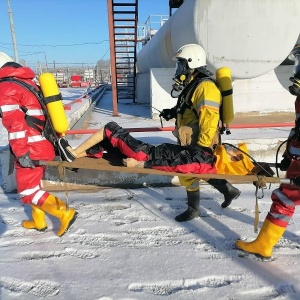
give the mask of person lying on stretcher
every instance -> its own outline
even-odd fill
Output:
[[[179,94],[176,106],[170,109],[163,109],[160,116],[167,120],[176,119],[174,134],[178,140],[177,144],[164,143],[156,146],[145,143],[132,137],[129,133],[114,122],[110,122],[75,149],[70,148],[65,139],[61,139],[59,143],[62,151],[69,162],[76,158],[85,156],[102,157],[104,149],[107,153],[117,155],[124,158],[123,163],[128,167],[150,168],[170,172],[202,174],[213,174],[218,172],[215,166],[215,156],[212,149],[214,136],[218,133],[218,127],[220,116],[219,111],[222,99],[221,94],[206,65],[206,53],[200,45],[188,44],[178,49],[173,58],[176,63],[173,88],[171,94],[175,91]],[[188,201],[188,209],[174,219],[179,222],[190,220],[199,216],[199,204],[200,200],[199,187],[200,178],[179,176],[180,184],[186,188]],[[240,191],[231,185],[227,180],[212,178],[206,181],[224,195],[224,202],[220,205],[224,208],[230,205],[231,201],[240,195]]]
[[[207,147],[203,147],[196,145],[182,145],[165,143],[155,146],[144,142],[132,137],[128,131],[124,129],[114,122],[109,122],[102,128],[77,147],[73,149],[65,138],[60,138],[58,143],[66,161],[72,162],[77,158],[86,157],[101,158],[105,152],[116,155],[123,158],[124,165],[128,167],[139,168],[151,168],[164,171],[184,173],[193,173],[197,174],[216,173],[215,161],[215,157],[211,148]],[[236,194],[233,186],[233,193],[227,192],[226,188],[221,185],[219,187],[221,194],[223,190],[224,197],[227,197],[222,205],[224,208],[229,205],[233,197],[240,193],[238,189]],[[199,186],[199,177],[197,183]],[[226,180],[221,180],[226,183]]]

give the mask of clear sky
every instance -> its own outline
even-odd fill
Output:
[[[86,63],[93,65],[100,59],[109,59],[109,38],[107,8],[107,0],[10,0],[16,37],[19,60],[25,60],[27,64],[37,64],[38,60],[43,64],[46,60],[50,65],[54,60],[56,64]],[[8,12],[8,0],[0,0],[0,26],[1,30],[0,39],[0,51],[4,52],[14,57],[13,45]],[[139,0],[139,24],[141,25],[145,23],[149,15],[168,15],[169,11],[168,0]]]

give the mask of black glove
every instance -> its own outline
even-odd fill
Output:
[[[289,158],[286,157],[282,159],[280,163],[280,170],[282,171],[286,171],[290,165],[291,161]]]
[[[176,112],[176,108],[174,107],[170,109],[163,109],[160,114],[159,117],[163,117],[166,121],[170,121],[168,120],[175,118],[177,113]]]
[[[274,172],[270,167],[268,163],[264,162],[260,162],[258,163],[254,162],[254,166],[256,166],[251,170],[251,174],[265,176],[269,177],[273,177],[275,173]]]
[[[34,164],[30,158],[29,156],[29,152],[19,157],[17,157],[17,160],[20,165],[24,168],[35,168]]]
[[[297,178],[292,179],[293,184],[299,187],[300,187],[300,176],[295,177]]]

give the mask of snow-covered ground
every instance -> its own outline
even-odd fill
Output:
[[[239,251],[234,248],[235,240],[241,237],[250,240],[255,238],[254,228],[255,188],[252,184],[235,184],[242,192],[240,198],[234,201],[231,206],[225,209],[221,209],[222,195],[210,186],[202,183],[201,188],[201,217],[190,222],[176,223],[173,218],[187,208],[185,190],[180,187],[155,187],[149,186],[138,189],[105,189],[95,192],[68,192],[70,206],[75,208],[79,213],[77,220],[68,232],[61,239],[55,235],[59,225],[55,218],[48,218],[48,230],[43,233],[26,230],[19,225],[21,221],[30,216],[30,210],[20,203],[18,194],[0,192],[0,300],[23,299],[29,300],[44,299],[71,300],[158,300],[234,299],[238,300],[285,299],[300,299],[300,283],[299,228],[300,216],[297,210],[283,237],[274,249],[274,262],[262,262],[241,257]],[[277,185],[273,184],[270,189],[264,190],[264,197],[259,200],[260,224],[262,223],[271,205],[270,194]],[[132,123],[123,116],[115,121],[123,120],[132,127],[147,127],[145,119],[136,117]],[[7,145],[5,130],[1,125],[0,130],[1,148]],[[108,115],[106,108],[102,112],[103,119],[89,121],[97,127]],[[270,137],[270,132],[263,130],[258,132],[259,138]],[[244,138],[247,130],[237,131],[232,135]],[[66,200],[65,193],[55,192],[61,199]],[[131,111],[140,109],[136,105]]]

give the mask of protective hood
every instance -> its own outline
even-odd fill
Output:
[[[27,79],[31,79],[35,78],[35,74],[30,68],[26,67],[22,67],[22,66],[17,68],[13,66],[5,66],[1,68],[0,69],[0,78],[11,77],[15,77],[17,78],[26,80]]]

